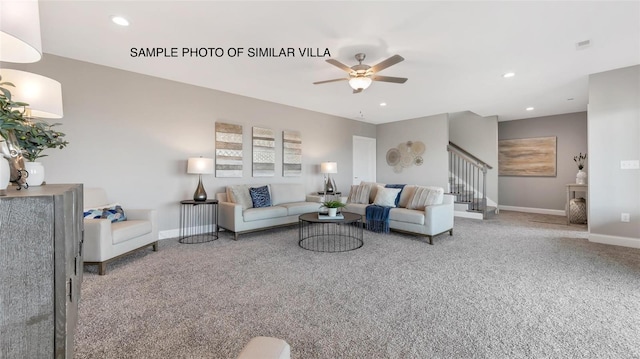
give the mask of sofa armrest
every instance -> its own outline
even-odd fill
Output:
[[[243,212],[242,205],[234,203],[228,202],[219,202],[219,211],[218,226],[232,231],[236,233],[236,221],[243,221]]]
[[[156,212],[158,212],[156,210],[148,209],[128,209],[124,211],[127,218],[127,219],[136,220],[152,220],[157,216]]]
[[[132,209],[124,211],[128,220],[147,220],[151,222],[152,226],[152,235],[155,240],[158,240],[158,236],[159,228],[157,210],[153,209]]]
[[[320,203],[324,202],[324,196],[320,195],[306,195],[306,201],[309,202]]]
[[[425,225],[429,234],[433,235],[438,234],[453,228],[454,220],[454,203],[446,203],[447,201],[444,203],[436,205],[430,205],[425,207]]]
[[[107,250],[112,244],[112,236],[111,221],[108,219],[84,219],[84,234],[83,255],[86,261],[90,262],[101,261],[106,257]]]

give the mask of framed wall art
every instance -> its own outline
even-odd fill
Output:
[[[252,139],[253,151],[253,164],[252,162],[253,177],[270,177],[274,176],[275,170],[275,142],[274,131],[270,129],[257,127],[253,127]]]
[[[242,126],[225,123],[216,122],[215,129],[216,158],[215,173],[216,177],[242,177],[243,172],[242,131]]]
[[[555,177],[557,173],[556,163],[557,149],[557,139],[554,135],[553,137],[545,137],[518,139],[499,140],[498,149],[499,176],[536,176]]]
[[[302,146],[301,133],[298,131],[283,131],[283,176],[287,177],[292,176],[301,176],[302,172]]]

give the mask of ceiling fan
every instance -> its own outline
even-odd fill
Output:
[[[328,59],[325,61],[345,71],[349,74],[349,78],[342,78],[315,82],[312,84],[320,84],[348,80],[350,85],[353,89],[354,94],[362,92],[364,89],[368,88],[372,81],[378,81],[404,84],[408,78],[381,76],[376,74],[381,71],[404,60],[403,56],[395,55],[373,66],[362,64],[366,56],[364,53],[357,53],[354,58],[360,63],[351,67],[349,67],[334,59]]]

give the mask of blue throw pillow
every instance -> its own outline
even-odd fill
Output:
[[[266,185],[265,186],[254,188],[253,187],[249,189],[249,192],[253,203],[253,207],[256,208],[267,207],[271,206],[271,201],[269,191]]]
[[[400,193],[399,191],[395,199],[395,206],[398,207],[402,191],[405,185],[406,184],[388,184],[384,187],[389,188],[400,188]]]
[[[109,219],[112,223],[115,222],[126,221],[126,217],[125,213],[122,208],[120,204],[113,204],[98,208],[92,208],[84,210],[84,219]]]

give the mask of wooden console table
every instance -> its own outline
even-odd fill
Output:
[[[571,224],[570,223],[570,203],[571,199],[575,198],[575,192],[585,192],[585,197],[587,209],[586,208],[587,214],[587,223],[589,223],[588,217],[589,211],[588,189],[588,184],[566,184],[566,199],[565,212],[567,219],[567,225]]]

